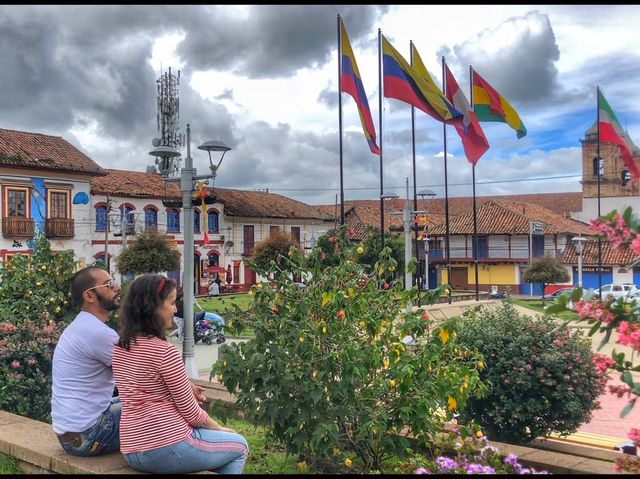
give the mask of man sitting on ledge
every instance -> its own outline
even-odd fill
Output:
[[[67,453],[78,456],[92,456],[120,450],[119,431],[121,404],[119,398],[113,396],[115,383],[112,371],[112,357],[115,344],[118,340],[118,334],[105,324],[111,311],[117,310],[120,304],[120,288],[107,271],[98,267],[88,267],[76,272],[71,282],[71,295],[81,311],[63,332],[54,351],[52,367],[52,394],[51,405],[52,426],[62,447]]]

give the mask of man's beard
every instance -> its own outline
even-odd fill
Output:
[[[111,299],[106,298],[99,294],[98,295],[97,293],[98,303],[103,310],[108,311],[113,311],[118,310],[119,306],[114,299],[119,298],[119,296],[115,296]]]

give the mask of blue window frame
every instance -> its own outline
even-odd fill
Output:
[[[198,210],[194,210],[194,233],[200,233],[200,213]]]
[[[218,233],[219,231],[219,226],[218,222],[219,216],[217,212],[213,211],[209,211],[208,214],[208,233]]]
[[[145,227],[148,227],[157,226],[157,211],[153,209],[147,209],[145,212]]]
[[[106,229],[107,217],[107,210],[105,206],[101,206],[96,208],[96,231],[105,231]]]
[[[172,233],[176,232],[180,232],[180,227],[179,212],[176,210],[170,209],[172,210],[167,210],[167,231]]]

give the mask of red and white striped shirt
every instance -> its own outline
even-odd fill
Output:
[[[179,442],[189,436],[193,428],[205,426],[209,415],[197,403],[180,354],[176,347],[169,343],[156,337],[146,337],[138,336],[128,351],[118,346],[114,348],[112,368],[122,405],[120,428],[121,453],[129,453],[147,451]]]

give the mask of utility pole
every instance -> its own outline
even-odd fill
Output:
[[[110,196],[107,193],[106,198],[106,205],[107,203],[105,214],[105,234],[104,255],[104,259],[107,271],[111,274],[110,268],[108,252],[108,242],[109,220],[109,214],[111,210]]]

